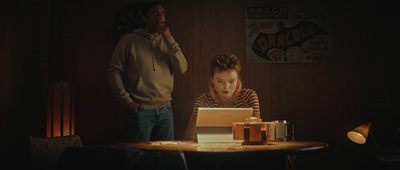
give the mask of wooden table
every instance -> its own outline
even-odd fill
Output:
[[[199,143],[191,141],[155,141],[151,142],[125,142],[114,144],[123,147],[137,148],[147,150],[169,151],[174,150],[180,150],[184,152],[187,160],[189,169],[205,169],[209,170],[214,169],[245,169],[258,168],[262,165],[266,165],[271,167],[271,169],[292,169],[288,167],[292,167],[295,169],[294,163],[290,159],[294,155],[303,154],[307,154],[322,150],[328,147],[328,144],[322,142],[306,141],[272,141],[265,145],[242,145],[239,143]]]
[[[115,145],[126,147],[137,148],[149,150],[181,150],[185,152],[219,152],[217,153],[226,152],[263,152],[278,152],[288,154],[293,154],[298,153],[309,152],[324,149],[328,147],[328,144],[322,142],[304,141],[284,141],[270,142],[266,145],[242,145],[239,143],[199,143],[191,141],[156,141],[152,142],[126,142],[118,143]]]

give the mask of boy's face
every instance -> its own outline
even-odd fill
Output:
[[[145,26],[151,30],[153,30],[157,27],[162,26],[165,24],[165,13],[164,9],[160,4],[153,6],[149,11],[145,17],[143,14],[142,18],[145,24]]]

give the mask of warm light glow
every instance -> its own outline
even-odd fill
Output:
[[[363,144],[365,143],[369,133],[370,123],[368,124],[363,124],[355,128],[347,133],[348,138],[354,142],[359,144]]]
[[[351,131],[347,133],[348,138],[354,142],[360,144],[364,144],[366,142],[366,138],[361,134],[357,132]]]
[[[74,126],[75,128],[74,119],[74,86],[72,83],[64,82],[49,82],[47,88],[47,114],[46,137],[54,137],[67,136],[74,135]]]

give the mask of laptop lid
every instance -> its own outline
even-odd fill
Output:
[[[237,140],[233,140],[232,127],[232,123],[237,122],[245,122],[247,118],[251,117],[253,114],[253,108],[208,108],[200,107],[198,110],[196,124],[197,134],[197,138],[198,142],[242,142]]]

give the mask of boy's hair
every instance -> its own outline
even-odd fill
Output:
[[[161,5],[165,10],[165,7],[161,2],[157,1],[152,1],[143,5],[142,15],[146,16],[147,18],[148,13],[152,7],[156,5]]]

